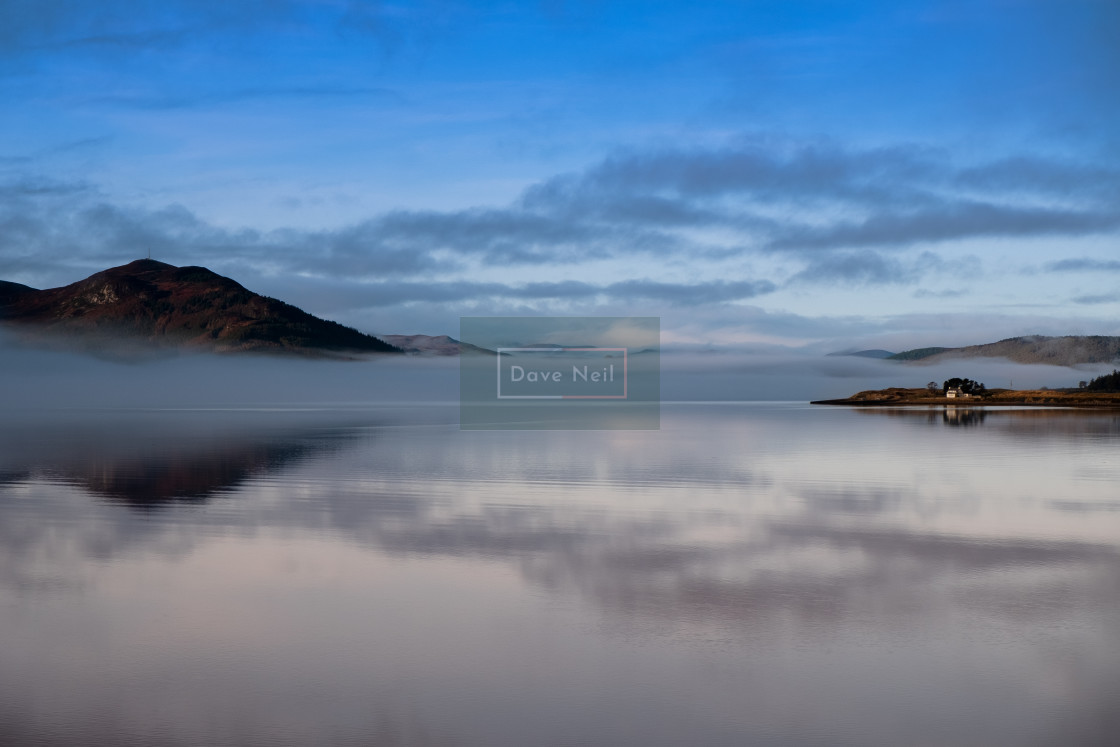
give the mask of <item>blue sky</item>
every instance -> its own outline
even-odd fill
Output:
[[[691,345],[778,346],[816,350],[979,343],[1019,334],[1120,334],[1120,5],[1112,0],[945,2],[368,2],[276,0],[224,3],[187,0],[0,0],[0,278],[42,287],[61,285],[147,254],[173,264],[204,264],[257,290],[373,333],[456,333],[460,315],[660,315],[665,342]]]

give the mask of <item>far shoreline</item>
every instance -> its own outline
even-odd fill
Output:
[[[1000,389],[990,390],[981,396],[957,397],[948,397],[944,395],[931,395],[927,389],[887,388],[888,389],[863,391],[846,398],[809,401],[814,405],[873,407],[923,406],[932,407],[1065,407],[1099,409],[1120,409],[1120,392],[1087,392],[1083,390],[1018,390]]]

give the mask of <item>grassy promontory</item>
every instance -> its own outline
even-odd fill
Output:
[[[1120,408],[1120,392],[1096,392],[1077,389],[1069,390],[1029,390],[995,389],[987,390],[983,395],[964,398],[948,398],[940,392],[931,393],[927,388],[906,388],[892,387],[887,389],[862,391],[847,398],[812,401],[811,404],[865,406],[940,405],[964,406],[1048,406]]]

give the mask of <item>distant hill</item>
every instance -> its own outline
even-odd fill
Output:
[[[0,322],[18,338],[28,342],[106,354],[130,354],[181,349],[217,352],[254,352],[337,357],[368,353],[400,353],[396,346],[332,321],[321,319],[289,304],[251,292],[235,281],[198,266],[178,267],[146,258],[97,273],[81,281],[59,288],[39,290],[11,282],[0,282]]]
[[[851,352],[836,352],[827,354],[830,356],[836,356],[859,357],[877,359],[886,359],[891,358],[896,355],[890,351],[879,349],[864,350]]]
[[[889,360],[908,361],[920,360],[954,349],[943,347],[928,347],[905,351],[889,356]]]
[[[435,356],[457,356],[464,350],[493,354],[493,352],[467,343],[463,343],[447,335],[432,336],[418,334],[414,335],[382,335],[380,338],[407,353]]]
[[[1112,363],[1120,359],[1120,336],[1066,336],[1058,337],[1036,336],[1025,336],[1006,339],[993,343],[952,348],[938,347],[923,348],[901,352],[887,359],[908,362],[918,361],[929,363],[952,359],[969,358],[1003,358],[1022,364],[1042,364],[1058,366],[1073,366],[1085,364]]]

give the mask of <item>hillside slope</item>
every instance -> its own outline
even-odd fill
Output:
[[[993,343],[953,348],[924,348],[902,352],[891,356],[890,360],[929,363],[965,358],[1004,358],[1018,363],[1063,366],[1074,366],[1084,364],[1111,363],[1120,359],[1120,336],[1066,336],[1058,337],[1036,336],[1025,336],[1006,339]]]
[[[337,356],[358,353],[400,352],[395,346],[335,322],[321,319],[289,304],[253,293],[235,281],[198,266],[178,267],[147,258],[97,273],[84,280],[60,288],[37,290],[14,283],[0,283],[0,322],[24,341],[97,352],[184,349],[215,352],[256,352],[320,356]]]

